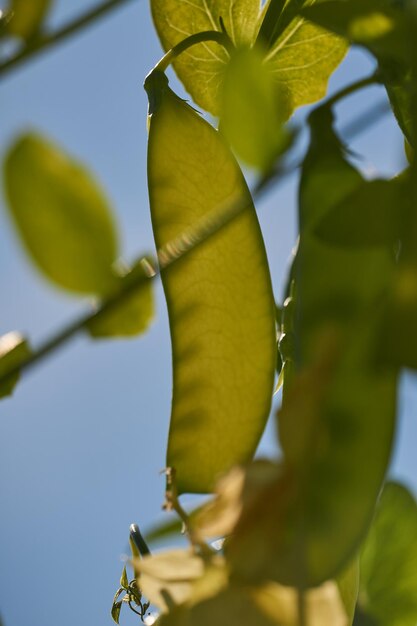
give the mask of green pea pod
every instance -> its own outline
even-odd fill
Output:
[[[176,469],[178,491],[202,493],[211,491],[216,477],[237,463],[247,461],[254,454],[270,410],[276,358],[276,347],[273,294],[264,245],[252,200],[239,166],[221,135],[187,104],[172,92],[164,75],[155,71],[146,81],[150,104],[148,161],[148,182],[154,236],[158,249],[196,227],[202,220],[212,216],[222,220],[222,207],[236,205],[243,207],[239,216],[163,274],[162,279],[168,306],[173,354],[173,402],[166,464]]]

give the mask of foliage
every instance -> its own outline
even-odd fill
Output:
[[[155,28],[167,53],[144,81],[149,100],[148,187],[157,261],[145,255],[130,267],[120,261],[116,221],[106,195],[89,171],[49,140],[35,134],[21,136],[9,150],[4,163],[4,180],[9,209],[21,240],[34,266],[61,289],[96,297],[96,308],[45,347],[32,352],[26,339],[14,331],[0,338],[0,398],[13,392],[21,371],[82,329],[95,338],[141,335],[153,318],[152,279],[160,273],[169,311],[173,361],[173,402],[167,450],[166,507],[180,519],[150,533],[151,539],[176,534],[183,525],[190,547],[151,554],[136,524],[131,529],[133,579],[129,581],[125,567],[110,612],[117,624],[125,603],[144,620],[151,604],[158,609],[160,626],[202,626],[213,623],[270,626],[344,626],[348,625],[411,626],[417,624],[417,504],[405,487],[386,480],[395,437],[398,381],[403,367],[417,369],[416,321],[417,317],[417,177],[414,153],[416,118],[417,13],[412,0],[271,0],[261,7],[259,0],[151,0]],[[382,82],[408,147],[409,167],[393,179],[366,180],[351,161],[349,150],[334,128],[334,106],[354,91]],[[283,304],[274,302],[268,263],[254,203],[263,188],[281,177],[298,134],[288,120],[300,105],[318,102],[308,117],[309,145],[302,162],[298,206],[299,239]],[[40,43],[50,2],[12,2],[1,23],[0,37],[20,40],[20,59]],[[374,57],[378,71],[323,101],[329,79],[351,44],[365,47]],[[276,417],[280,454],[274,461],[252,460],[270,412],[277,363],[283,400]],[[171,63],[196,104],[218,118],[218,129],[171,90],[165,72]],[[178,498],[188,492],[210,494],[208,502],[188,516]],[[258,180],[251,195],[237,158],[254,170]]]

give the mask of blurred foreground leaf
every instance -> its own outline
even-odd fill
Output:
[[[403,486],[397,483],[388,483],[385,487],[378,505],[374,521],[363,548],[361,558],[361,568],[359,606],[361,611],[373,618],[375,626],[414,626],[417,622],[417,503],[409,491]]]
[[[61,287],[77,292],[106,295],[112,290],[115,282],[111,267],[117,256],[117,237],[113,216],[107,200],[94,179],[81,165],[68,157],[57,147],[38,135],[28,134],[19,138],[9,152],[4,167],[6,194],[11,215],[17,230],[32,260],[47,277]]]
[[[283,125],[288,116],[288,105],[273,77],[272,73],[268,71],[262,61],[262,56],[258,49],[242,48],[233,55],[225,71],[222,95],[221,128],[232,147],[236,150],[237,154],[248,164],[257,168],[264,172],[269,170],[279,155],[288,147],[290,140],[290,134],[284,129]]]
[[[53,0],[11,0],[8,9],[12,12],[12,16],[7,25],[7,32],[28,41],[41,30],[44,21],[53,4]]]

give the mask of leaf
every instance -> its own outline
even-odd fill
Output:
[[[384,0],[351,0],[347,1],[333,0],[324,1],[305,6],[302,11],[303,15],[310,20],[348,39],[354,43],[360,44],[371,50],[379,59],[383,58],[407,63],[409,59],[409,53],[407,41],[407,24],[404,11],[400,10],[400,4]]]
[[[262,63],[262,56],[258,49],[241,48],[232,57],[225,70],[222,91],[221,129],[229,142],[236,152],[247,164],[255,167],[264,172],[269,171],[278,156],[284,152],[290,143],[290,134],[284,129],[283,124],[288,115],[287,105],[271,74]]]
[[[360,597],[359,595],[360,609],[374,618],[378,626],[414,626],[417,622],[417,504],[411,493],[399,483],[388,483],[385,487],[378,505],[372,527],[363,547],[361,558]]]
[[[140,572],[140,586],[145,596],[154,604],[163,610],[169,610],[175,604],[180,604],[186,601],[190,596],[193,584],[197,579],[203,576],[204,570],[204,560],[189,549],[177,549],[133,560],[134,567]]]
[[[236,46],[249,45],[254,42],[258,26],[259,0],[150,0],[154,24],[164,49],[168,50],[187,37],[196,33],[209,30],[221,31],[220,18],[222,18],[226,31]],[[219,115],[219,97],[223,71],[230,55],[218,43],[206,42],[192,47],[174,61],[174,67],[182,83],[197,104],[214,115]]]
[[[351,564],[337,577],[336,581],[341,599],[348,618],[348,624],[351,625],[354,617],[358,596],[359,589],[360,571],[359,558],[355,557]]]
[[[148,154],[148,181],[154,236],[158,249],[191,228],[196,228],[202,218],[223,219],[225,206],[241,205],[247,208],[231,223],[162,275],[169,313],[173,354],[173,400],[167,458],[167,466],[176,468],[179,492],[210,492],[217,476],[237,463],[247,461],[254,453],[268,417],[272,396],[276,354],[275,309],[265,249],[251,197],[239,167],[221,136],[190,107],[165,85],[160,88],[160,107],[151,115]]]
[[[115,285],[111,267],[117,255],[117,238],[113,217],[107,201],[98,185],[81,165],[68,157],[57,147],[37,134],[28,134],[19,138],[8,153],[4,168],[6,193],[10,211],[18,233],[33,261],[47,277],[61,287],[77,292],[107,295]]]
[[[23,0],[11,0],[9,9],[12,13],[12,17],[7,25],[7,31],[11,34],[19,37],[27,41],[39,32],[47,15],[52,7],[53,0]]]
[[[343,59],[347,50],[347,43],[341,38],[336,36],[296,15],[282,32],[266,55],[264,61],[266,68],[271,72],[283,95],[289,104],[289,114],[293,112],[297,107],[314,102],[325,96],[327,89],[327,83],[332,73]]]
[[[123,603],[122,601],[118,601],[113,603],[111,611],[111,615],[113,619],[113,621],[117,624],[119,624],[120,613],[122,604]]]
[[[325,95],[328,78],[344,57],[347,49],[346,43],[340,38],[326,32],[321,28],[308,23],[296,14],[268,52],[264,60],[266,69],[270,70],[284,97],[288,102],[287,113],[288,117],[296,107],[316,101]],[[164,49],[168,50],[191,34],[207,30],[220,30],[220,16],[224,22],[226,30],[236,48],[254,45],[263,16],[258,0],[181,0],[180,4],[175,0],[151,0],[154,23]],[[214,115],[220,115],[223,74],[230,56],[219,44],[206,42],[193,47],[174,61],[175,69],[184,86],[197,104]]]
[[[401,3],[395,3],[388,0],[351,0],[344,2],[337,0],[326,0],[303,9],[303,15],[313,22],[345,37],[352,42],[366,47],[378,60],[380,74],[387,91],[394,112],[400,127],[410,143],[412,143],[411,104],[412,82],[410,68],[410,20]]]
[[[126,570],[126,566],[124,566],[120,580],[120,586],[124,588],[123,589],[127,590],[129,586],[129,582],[127,576]]]
[[[158,626],[210,626],[214,623],[218,626],[228,626],[233,623],[242,626],[298,626],[299,622],[297,606],[297,591],[293,589],[271,584],[255,587],[248,587],[240,586],[234,582],[214,595],[196,602],[191,601],[188,605],[177,608],[171,613],[162,616],[158,622]],[[307,622],[309,626],[347,626],[346,618],[335,583],[327,583],[320,588],[306,593],[306,610]]]
[[[375,320],[394,271],[390,250],[353,250],[328,246],[315,237],[316,223],[342,199],[363,183],[362,178],[345,159],[343,149],[332,130],[330,112],[319,111],[311,117],[312,144],[304,162],[300,188],[300,241],[293,273],[295,280],[295,298],[294,327],[297,344],[295,363],[296,373],[284,398],[284,404],[279,416],[279,437],[284,456],[283,468],[276,481],[264,488],[256,501],[242,517],[228,546],[228,555],[238,576],[250,582],[264,578],[295,586],[315,586],[338,575],[352,560],[370,525],[376,500],[384,478],[392,447],[396,408],[396,369],[373,368],[373,354],[377,332]]]
[[[112,293],[113,298],[119,293],[126,289],[131,292],[109,311],[106,311],[93,319],[88,325],[88,331],[91,337],[96,338],[123,337],[131,337],[144,333],[148,328],[154,316],[154,303],[152,287],[149,277],[149,268],[146,260],[142,259],[136,263],[132,269],[118,277],[118,283],[117,290]],[[130,286],[140,283],[141,276],[145,280],[134,289]]]
[[[17,366],[31,354],[30,348],[26,340],[18,333],[14,331],[6,334],[0,337],[0,377],[4,376],[8,371]],[[19,379],[19,373],[15,373],[4,380],[0,385],[0,399],[7,396],[11,395]]]
[[[346,196],[328,212],[318,224],[316,231],[317,236],[325,242],[332,245],[343,247],[352,247],[385,246],[390,245],[399,240],[407,190],[399,179],[388,180],[376,180],[363,183],[349,195]]]

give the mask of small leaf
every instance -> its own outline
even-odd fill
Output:
[[[414,626],[417,622],[417,504],[411,493],[403,486],[397,483],[388,483],[385,487],[378,505],[372,527],[363,547],[361,558],[360,592],[359,599],[360,609],[374,618],[378,626]]]
[[[148,328],[154,316],[154,303],[152,287],[149,277],[149,269],[146,260],[141,260],[129,271],[117,277],[117,287],[111,295],[115,297],[122,291],[127,289],[131,292],[109,311],[105,311],[93,319],[88,325],[88,331],[91,337],[96,338],[132,337],[144,333]],[[140,283],[136,289],[131,289],[130,285]]]
[[[290,145],[290,134],[284,129],[283,124],[289,115],[288,106],[276,83],[273,79],[273,75],[268,71],[262,62],[262,56],[258,49],[241,48],[232,57],[225,71],[222,90],[221,128],[232,147],[236,150],[237,154],[249,165],[253,166],[265,172],[271,168],[277,158]]]
[[[121,587],[123,587],[123,589],[127,590],[129,586],[129,582],[127,576],[126,570],[126,566],[124,566],[121,577],[120,582]]]
[[[12,331],[0,337],[0,377],[4,376],[8,371],[17,366],[32,353],[27,342],[19,333]],[[0,398],[11,395],[19,379],[19,373],[15,373],[4,380],[0,385]]]
[[[7,30],[10,34],[21,38],[28,41],[40,31],[44,21],[52,6],[54,0],[11,0],[9,8],[13,15],[7,25]]]
[[[154,604],[163,610],[169,610],[175,604],[181,604],[190,598],[193,583],[204,574],[204,560],[189,550],[177,549],[133,560],[133,565],[140,573],[140,585],[145,596]]]
[[[272,397],[276,360],[275,308],[266,254],[252,199],[240,169],[222,136],[171,91],[165,82],[158,93],[160,106],[151,114],[148,155],[148,182],[154,235],[157,249],[197,227],[200,220],[209,218],[222,223],[226,207],[243,206],[241,215],[161,276],[167,300],[173,350],[173,400],[166,466],[176,468],[178,492],[211,492],[217,476],[237,463],[245,462],[253,456],[268,417]],[[158,86],[147,83],[150,92]]]
[[[106,295],[112,290],[115,281],[111,267],[117,255],[117,237],[112,214],[106,199],[95,181],[82,166],[65,155],[61,150],[38,135],[29,134],[20,137],[8,153],[4,168],[6,193],[11,214],[18,232],[33,261],[46,276],[60,286],[76,292]]]
[[[113,619],[113,621],[117,624],[119,624],[120,613],[123,602],[122,601],[118,601],[113,603],[111,611],[111,615]]]

